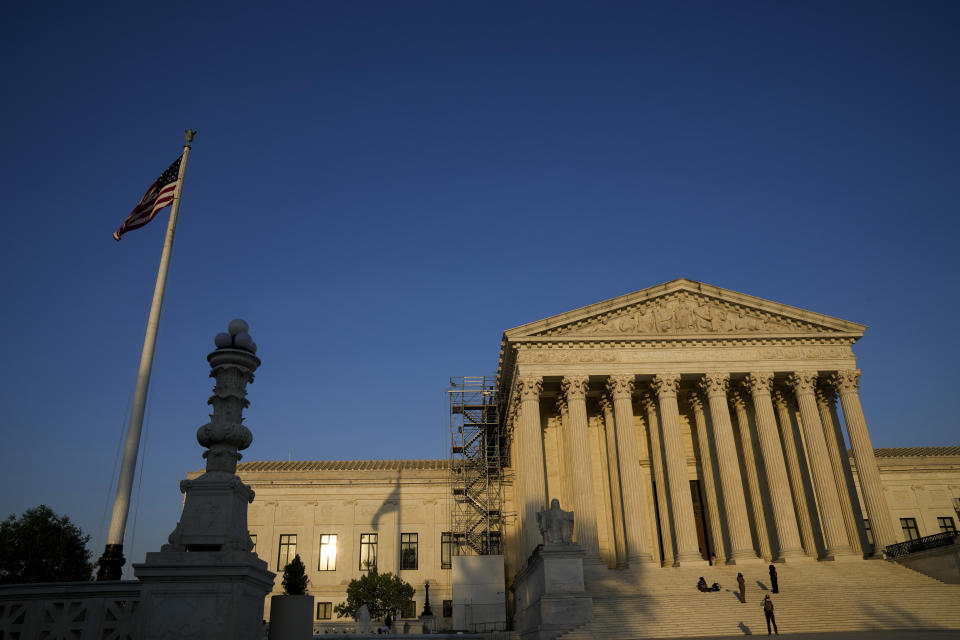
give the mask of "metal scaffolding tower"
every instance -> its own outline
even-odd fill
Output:
[[[500,424],[500,409],[494,377],[451,377],[448,391],[450,411],[451,455],[450,471],[453,500],[451,531],[461,553],[472,553],[480,555],[497,555],[502,553],[503,501],[502,481],[504,458],[504,440]]]

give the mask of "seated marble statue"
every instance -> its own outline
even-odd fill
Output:
[[[553,499],[549,509],[544,509],[537,513],[538,527],[545,545],[564,544],[572,544],[574,525],[574,512],[561,510],[558,499]]]

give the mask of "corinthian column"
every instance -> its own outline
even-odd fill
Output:
[[[517,466],[517,476],[521,481],[519,502],[522,521],[522,545],[521,560],[525,563],[530,554],[539,542],[539,533],[536,516],[538,512],[546,507],[546,493],[539,397],[542,386],[542,378],[538,376],[523,376],[517,380],[517,389],[520,399],[520,428],[518,434],[522,459]]]
[[[792,503],[790,486],[780,442],[771,396],[773,373],[750,373],[744,382],[750,390],[755,411],[759,443],[766,471],[770,499],[773,511],[779,548],[778,555],[781,560],[803,556],[795,515]]]
[[[577,541],[585,550],[585,560],[589,562],[600,562],[597,525],[591,460],[589,444],[585,395],[588,388],[588,376],[566,376],[561,383],[568,404],[569,416],[569,432],[571,452],[570,460],[572,467],[574,489],[575,531]]]
[[[651,394],[643,394],[642,400],[647,416],[647,425],[650,443],[650,450],[654,479],[661,544],[664,566],[674,566],[674,547],[670,524],[670,511],[667,500],[666,483],[662,450],[660,439],[660,429],[657,414],[656,403]]]
[[[754,451],[754,445],[749,423],[749,418],[746,406],[746,399],[741,389],[737,388],[730,394],[729,401],[734,410],[743,453],[744,466],[750,497],[750,502],[759,555],[765,559],[771,560],[772,556],[759,478],[759,461]]]
[[[630,375],[610,376],[607,382],[607,390],[612,399],[615,422],[615,440],[616,462],[619,469],[627,560],[629,566],[653,562],[646,534],[647,528],[643,518],[646,510],[645,495],[638,457],[639,451],[634,424],[632,401],[632,394],[634,387],[634,376]]]
[[[660,374],[654,377],[653,385],[658,395],[663,423],[663,434],[664,448],[677,546],[677,561],[680,565],[704,562],[703,558],[699,550],[689,481],[687,473],[687,460],[681,432],[677,395],[680,379],[679,374]]]
[[[874,555],[878,557],[886,546],[897,543],[898,539],[884,494],[872,445],[867,429],[858,393],[860,370],[839,371],[832,379],[839,393],[856,466],[874,538]]]
[[[862,555],[863,547],[861,540],[862,516],[858,505],[854,505],[855,493],[852,498],[847,482],[847,475],[850,474],[849,461],[843,437],[836,422],[836,393],[830,382],[821,380],[815,389],[815,393],[833,473],[843,516],[843,520],[849,544],[854,552]]]
[[[821,421],[814,394],[817,377],[817,371],[797,371],[788,378],[788,383],[794,388],[801,417],[801,421],[808,452],[808,457],[821,512],[821,522],[823,526],[827,556],[849,555],[851,551],[846,536],[839,496],[837,492]]]
[[[628,565],[627,548],[624,525],[624,513],[621,489],[620,466],[618,461],[614,404],[610,397],[602,396],[600,403],[604,418],[604,430],[606,447],[608,475],[607,480],[609,487],[616,564],[616,568],[624,568]]]
[[[696,436],[703,475],[712,544],[712,551],[716,556],[718,563],[723,564],[726,560],[719,510],[719,503],[710,450],[706,419],[700,394],[696,392],[691,392],[688,399],[693,410],[695,425]]]
[[[728,562],[735,563],[739,561],[755,559],[757,557],[752,545],[749,523],[732,426],[729,413],[726,392],[729,382],[729,374],[723,373],[704,374],[701,384],[707,394],[713,426],[719,472],[731,547],[728,557]]]
[[[809,557],[816,558],[820,555],[815,531],[819,530],[819,521],[816,515],[816,508],[812,498],[812,489],[805,471],[807,467],[805,458],[802,451],[802,444],[798,442],[798,435],[795,430],[788,396],[784,390],[778,388],[773,391],[772,398],[780,423],[787,468],[797,516],[797,521],[804,550]]]

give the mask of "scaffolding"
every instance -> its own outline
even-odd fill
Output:
[[[495,382],[493,377],[476,376],[472,377],[451,377],[448,391],[450,410],[451,458],[450,470],[453,505],[451,512],[451,530],[460,554],[497,555],[502,554],[503,516],[503,492],[502,487],[504,440],[500,425],[500,410]]]

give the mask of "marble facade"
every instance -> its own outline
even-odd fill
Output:
[[[586,550],[586,562],[617,569],[656,564],[667,566],[705,563],[711,554],[728,563],[860,558],[902,538],[886,500],[858,393],[860,375],[851,346],[862,336],[866,326],[683,279],[508,330],[502,340],[498,379],[506,404],[515,478],[512,509],[518,516],[507,536],[512,574],[522,567],[538,543],[533,515],[553,498],[577,513],[575,539]],[[856,487],[846,450],[848,436],[858,474]],[[875,546],[867,545],[863,519],[869,519]]]

